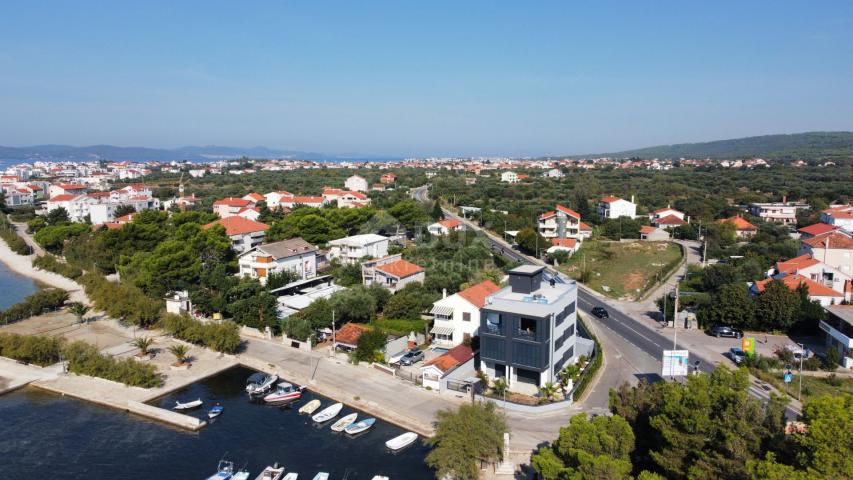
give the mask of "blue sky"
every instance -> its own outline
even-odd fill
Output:
[[[46,143],[131,145],[161,147],[206,144],[273,147],[325,152],[392,155],[479,154],[535,155],[600,152],[661,144],[816,130],[853,130],[853,1],[586,2],[432,1],[190,2],[5,2],[0,17],[0,145],[28,145]]]

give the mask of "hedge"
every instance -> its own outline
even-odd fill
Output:
[[[83,272],[80,268],[59,261],[54,255],[48,253],[42,256],[37,256],[32,262],[34,267],[55,273],[71,279],[75,280],[82,276]]]
[[[68,345],[63,352],[68,362],[68,370],[73,373],[98,377],[132,386],[147,388],[159,387],[163,384],[163,380],[153,365],[139,362],[131,358],[117,359],[100,353],[97,347],[81,341],[77,341]]]
[[[214,322],[204,322],[185,316],[170,314],[165,314],[160,323],[161,327],[169,333],[178,338],[191,343],[210,348],[215,351],[232,354],[236,352],[241,342],[238,325],[230,321]]]
[[[93,273],[87,273],[79,277],[78,281],[82,284],[86,293],[96,308],[102,310],[112,317],[124,322],[144,327],[152,326],[159,320],[160,312],[164,305],[163,301],[154,300],[149,297],[139,288],[122,281],[111,282],[101,275]]]
[[[0,237],[5,241],[12,251],[20,255],[30,255],[30,246],[19,236],[18,236],[13,225],[9,221],[6,215],[0,213]]]
[[[64,341],[61,337],[52,337],[33,335],[5,334],[0,334],[0,356],[1,356],[28,363],[44,366],[52,365],[59,361]]]
[[[595,376],[603,361],[603,352],[602,347],[597,338],[587,326],[579,313],[577,316],[577,321],[583,326],[585,331],[589,334],[591,338],[595,343],[595,353],[592,359],[580,378],[572,392],[572,400],[580,398],[592,379]]]
[[[4,323],[12,323],[36,315],[49,311],[53,311],[63,306],[68,299],[68,292],[60,289],[48,288],[36,292],[26,297],[23,301],[13,305],[0,313],[0,320]]]

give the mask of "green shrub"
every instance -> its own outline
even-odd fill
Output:
[[[352,355],[356,362],[363,361],[374,361],[378,359],[377,352],[381,352],[387,341],[387,335],[379,329],[374,329],[362,333],[358,339],[356,348]]]
[[[370,323],[375,327],[381,329],[389,333],[402,336],[408,334],[413,331],[416,333],[422,333],[425,331],[426,321],[421,319],[414,320],[404,319],[386,319],[375,319]]]
[[[68,362],[69,371],[77,374],[93,376],[134,386],[146,388],[160,387],[164,382],[153,365],[138,362],[131,358],[117,359],[106,355],[102,355],[96,347],[81,341],[77,341],[68,345],[63,352]]]
[[[595,355],[578,381],[574,390],[572,393],[572,399],[579,399],[600,367],[603,361],[603,350],[601,345],[597,338],[586,325],[580,314],[577,314],[577,322],[584,326],[584,330],[588,332],[591,338],[595,343]]]
[[[52,365],[60,360],[60,353],[64,342],[61,337],[51,337],[32,335],[6,334],[0,334],[0,355],[9,358],[42,366]]]
[[[163,307],[163,301],[156,300],[149,297],[139,288],[122,281],[112,282],[101,275],[93,273],[88,273],[79,277],[78,281],[82,284],[87,295],[98,309],[105,311],[108,315],[121,321],[145,328],[152,326],[159,320],[160,312]]]
[[[0,320],[4,323],[12,323],[36,315],[49,311],[53,311],[64,305],[68,298],[68,292],[60,289],[48,288],[36,292],[26,297],[23,301],[13,305],[0,313]]]
[[[164,330],[176,337],[185,341],[210,348],[215,351],[232,354],[236,352],[241,342],[238,325],[228,321],[206,323],[186,316],[167,314],[162,317],[160,324]]]
[[[81,269],[79,268],[60,261],[53,255],[48,253],[42,256],[37,256],[33,261],[33,266],[47,271],[55,273],[74,280],[78,279],[83,273]]]
[[[3,214],[0,214],[0,237],[5,241],[12,251],[20,255],[30,255],[30,246],[19,236],[17,234],[13,225],[9,221],[7,216]]]

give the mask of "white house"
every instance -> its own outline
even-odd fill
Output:
[[[341,208],[352,208],[370,205],[371,199],[364,194],[357,191],[350,191],[327,187],[323,190],[322,197],[325,203],[337,202],[337,206]]]
[[[374,284],[379,284],[393,292],[397,292],[410,283],[419,282],[423,282],[425,275],[424,268],[405,260],[400,259],[389,263],[380,264],[375,266],[372,278],[370,282]]]
[[[838,304],[844,301],[845,295],[826,286],[801,275],[797,274],[781,275],[774,278],[767,279],[751,283],[749,292],[753,295],[760,295],[766,288],[768,283],[775,280],[779,280],[792,291],[796,291],[802,285],[806,286],[808,293],[808,298],[819,303],[823,306]]]
[[[217,225],[222,225],[225,229],[226,235],[231,239],[232,245],[232,249],[239,254],[247,252],[263,243],[265,233],[270,227],[263,223],[254,221],[238,216],[234,215],[206,224],[203,228],[207,229],[212,228]]]
[[[485,281],[434,302],[430,313],[434,314],[434,323],[431,332],[435,344],[441,347],[449,348],[462,344],[465,340],[478,335],[480,324],[480,310],[485,303],[488,296],[498,291],[500,287],[490,281]]]
[[[242,198],[228,197],[228,198],[217,200],[213,203],[213,212],[217,214],[220,218],[225,218],[236,215],[243,209],[254,207],[255,202]]]
[[[52,197],[48,199],[46,208],[48,213],[56,209],[61,208],[65,209],[69,216],[69,220],[73,222],[82,222],[89,214],[90,206],[98,202],[96,199],[84,194],[60,194]]]
[[[562,170],[556,168],[552,168],[544,173],[542,177],[559,179],[564,177],[565,175]]]
[[[853,232],[853,206],[849,205],[833,205],[821,212],[821,222],[829,224]]]
[[[519,178],[518,176],[515,172],[511,171],[506,171],[501,173],[501,182],[508,183],[517,183],[519,182]]]
[[[75,195],[85,194],[87,191],[87,186],[84,184],[78,184],[60,183],[58,184],[51,184],[49,188],[49,198],[55,197],[55,196],[72,194]]]
[[[603,219],[614,219],[623,217],[636,218],[636,205],[633,201],[633,195],[631,201],[626,200],[615,196],[607,196],[602,198],[598,205],[598,210],[599,216]]]
[[[664,208],[661,208],[649,213],[649,220],[652,225],[657,225],[656,221],[659,219],[663,219],[671,216],[675,217],[681,220],[685,220],[685,214],[675,209],[668,207]]]
[[[551,241],[552,246],[548,248],[546,252],[549,254],[555,253],[561,251],[567,252],[570,256],[577,252],[579,245],[578,240],[574,238],[552,238]]]
[[[275,192],[270,192],[264,195],[265,200],[268,208],[272,209],[279,208],[282,199],[295,196],[291,193],[286,191],[277,191]]]
[[[659,228],[654,226],[644,226],[646,225],[640,227],[640,239],[648,241],[666,241],[670,239],[670,233],[663,228]]]
[[[546,212],[540,215],[538,219],[538,230],[540,235],[547,239],[558,238],[572,238],[579,239],[588,238],[591,234],[591,230],[582,231],[581,215],[573,210],[567,207],[557,204],[554,210]]]
[[[842,272],[847,275],[853,275],[853,239],[846,235],[840,232],[833,232],[828,234],[803,240],[799,254],[808,254],[812,257]]]
[[[353,175],[345,180],[345,187],[347,190],[359,192],[368,192],[369,185],[366,179],[362,177],[357,175]]]
[[[428,226],[428,230],[431,235],[438,236],[442,236],[447,235],[451,232],[456,231],[464,231],[464,226],[460,221],[455,219],[444,219]]]
[[[442,385],[442,380],[451,375],[455,369],[456,370],[474,360],[474,354],[470,347],[463,345],[458,345],[440,356],[426,362],[420,369],[423,387],[441,392],[443,390]],[[459,371],[464,374],[464,370]]]
[[[824,285],[835,291],[845,293],[850,292],[850,285],[853,280],[853,276],[813,258],[810,254],[806,254],[784,261],[777,262],[775,266],[769,274],[770,277],[778,277],[786,275],[797,274]]]
[[[293,209],[297,206],[303,206],[319,208],[326,204],[321,196],[293,196],[281,198],[279,205],[281,207]]]
[[[329,241],[330,249],[329,255],[331,259],[336,259],[343,264],[350,264],[357,263],[363,258],[380,258],[388,256],[389,238],[375,234],[361,234]]]
[[[306,279],[314,277],[317,271],[317,248],[299,237],[286,240],[260,245],[241,255],[238,262],[241,275],[257,279],[265,285],[270,274],[287,271],[295,273],[299,279]]]

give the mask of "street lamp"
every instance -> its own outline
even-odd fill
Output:
[[[802,388],[803,368],[803,358],[805,355],[805,346],[801,343],[796,344],[800,347],[800,361],[799,378],[799,382],[798,401],[802,400],[801,399]]]

